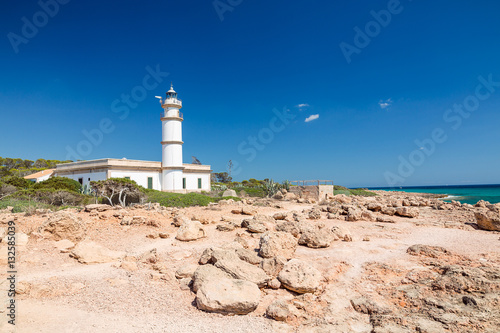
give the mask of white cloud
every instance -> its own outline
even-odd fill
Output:
[[[304,104],[299,104],[295,106],[298,108],[303,108],[311,106],[310,105],[306,103],[302,103]]]
[[[381,109],[385,109],[391,106],[393,102],[391,98],[388,99],[384,101],[385,100],[380,100],[379,103],[378,103],[381,108]]]
[[[319,114],[314,114],[312,115],[311,115],[305,119],[306,124],[308,122],[310,122],[319,118]]]

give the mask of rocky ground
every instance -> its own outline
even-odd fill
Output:
[[[379,191],[376,197],[349,197],[339,195],[318,203],[285,193],[277,199],[245,199],[241,202],[225,201],[210,206],[175,209],[153,205],[137,206],[125,209],[101,205],[91,205],[82,210],[40,211],[29,215],[0,211],[0,251],[1,281],[6,281],[7,238],[8,223],[16,225],[17,259],[16,332],[349,332],[500,332],[500,206],[481,201],[475,206],[443,202],[430,196]],[[3,305],[0,309],[0,332],[15,331],[6,323],[7,308]],[[7,301],[8,283],[1,283],[1,299]]]

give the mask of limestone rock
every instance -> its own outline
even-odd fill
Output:
[[[88,212],[94,211],[101,212],[114,209],[115,208],[107,204],[90,204],[85,206],[85,211]]]
[[[314,219],[314,220],[322,218],[321,217],[321,211],[318,209],[314,208],[307,212],[308,219]]]
[[[185,221],[180,227],[177,233],[176,239],[180,240],[181,241],[191,241],[206,237],[206,233],[205,230],[202,225],[199,221]]]
[[[392,218],[380,216],[376,218],[376,222],[391,223],[396,223],[394,219]]]
[[[184,216],[180,215],[175,215],[173,219],[173,225],[177,227],[179,227],[184,223],[191,221],[190,219]]]
[[[278,212],[274,214],[273,217],[276,220],[285,220],[287,216],[287,213],[285,212]]]
[[[246,219],[242,221],[242,227],[247,229],[249,232],[256,233],[263,233],[267,231],[268,229],[264,223],[260,221],[253,219]]]
[[[64,253],[69,252],[70,249],[74,248],[75,244],[72,241],[65,239],[63,240],[62,240],[55,242],[54,246],[61,252]]]
[[[257,213],[257,211],[256,210],[251,208],[252,207],[244,206],[241,210],[241,214],[246,215],[256,215]]]
[[[128,261],[123,261],[120,266],[123,269],[129,271],[135,271],[139,268],[138,267],[136,262]]]
[[[276,278],[273,279],[268,282],[268,287],[272,289],[279,289],[281,286],[281,282]]]
[[[367,209],[371,211],[378,212],[380,212],[382,209],[382,205],[379,203],[370,203],[367,205]]]
[[[86,233],[86,229],[84,224],[81,218],[73,214],[68,212],[60,211],[50,216],[48,220],[40,227],[40,232],[46,235],[50,235],[54,240],[58,240],[67,239],[74,242],[78,242],[84,238]]]
[[[291,234],[295,237],[299,237],[300,235],[300,230],[298,225],[296,222],[288,221],[283,221],[285,222],[280,222],[276,224],[275,229],[278,231],[287,232]]]
[[[229,189],[228,189],[224,191],[222,196],[225,197],[238,197],[238,196],[235,190]]]
[[[475,212],[475,219],[476,217],[478,227],[484,230],[493,231],[500,231],[500,214],[494,212],[490,210],[491,211],[481,212]]]
[[[315,268],[311,266],[304,261],[297,259],[293,259],[286,263],[284,267],[277,277],[285,288],[298,293],[310,293],[315,291],[320,285],[322,278],[321,273]]]
[[[396,209],[392,207],[383,207],[381,211],[381,213],[387,215],[391,216],[395,215],[396,211]]]
[[[256,284],[260,287],[264,287],[270,278],[262,269],[240,259],[234,252],[227,251],[225,252],[215,252],[213,262],[214,260],[214,266],[229,274],[232,278],[244,280],[252,282]]]
[[[216,229],[219,231],[225,232],[229,232],[234,230],[236,229],[236,225],[234,223],[230,222],[225,222],[227,223],[224,223],[217,225]]]
[[[285,301],[281,300],[274,300],[269,306],[266,311],[266,315],[269,317],[274,319],[278,321],[286,321],[287,318],[290,313],[290,310],[288,305]]]
[[[187,265],[181,266],[175,273],[176,278],[178,279],[187,278],[191,278],[194,274],[197,269],[198,269],[198,265],[188,264]]]
[[[396,209],[396,213],[394,214],[404,217],[414,218],[419,216],[419,212],[418,209],[414,208],[406,207],[400,207]]]
[[[390,312],[391,311],[379,305],[373,301],[364,297],[359,297],[357,298],[351,299],[351,304],[356,311],[361,313],[368,314],[385,314]]]
[[[349,207],[347,211],[346,221],[356,221],[361,220],[362,216],[362,211],[353,207]]]
[[[336,238],[347,242],[351,242],[353,239],[349,229],[343,226],[333,226],[331,230],[331,231]]]
[[[293,256],[297,247],[297,240],[294,236],[289,233],[280,231],[276,232],[267,232],[261,236],[260,240],[259,249],[259,253],[262,257],[266,258],[270,258],[278,256],[281,256],[287,259],[291,259]]]
[[[193,275],[193,283],[192,288],[194,292],[197,292],[201,286],[211,280],[219,281],[223,279],[229,279],[231,278],[228,274],[212,265],[200,265],[195,271]]]
[[[242,248],[237,248],[235,251],[238,257],[242,260],[254,265],[258,265],[262,262],[262,258],[258,256],[257,252],[253,250]]]
[[[92,241],[83,241],[76,245],[74,249],[71,253],[71,256],[78,260],[81,263],[86,264],[103,263],[115,261],[125,258],[126,252],[117,251],[113,251],[106,248]]]
[[[260,264],[260,266],[264,271],[264,272],[270,276],[276,277],[280,272],[283,268],[287,261],[284,257],[278,256],[277,257],[264,259]]]
[[[196,302],[198,308],[205,311],[227,314],[248,314],[256,309],[260,301],[261,293],[257,285],[251,282],[237,279],[223,279],[217,280],[210,280],[202,285],[200,289],[197,291]]]
[[[329,229],[321,228],[323,229],[317,228],[312,228],[307,230],[303,232],[299,240],[298,239],[298,244],[306,246],[312,248],[325,248],[330,246],[334,239],[333,235]]]

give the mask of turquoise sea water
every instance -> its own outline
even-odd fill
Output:
[[[500,203],[500,185],[470,185],[466,186],[434,186],[412,187],[384,188],[370,188],[376,190],[399,191],[425,193],[431,193],[447,195],[448,196],[442,200],[448,201],[455,200],[464,203],[474,204],[481,200],[489,201],[491,203]]]

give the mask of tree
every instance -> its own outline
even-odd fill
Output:
[[[7,184],[14,186],[19,189],[27,189],[31,187],[32,183],[29,181],[23,178],[15,176],[8,176],[10,177],[5,177],[3,181]]]
[[[64,190],[79,193],[81,189],[81,184],[77,181],[64,177],[51,177],[51,178],[33,185],[34,189],[45,189]]]
[[[111,206],[114,206],[114,202],[113,199],[117,198],[119,203],[123,207],[125,207],[127,203],[127,197],[132,197],[136,200],[143,196],[142,192],[140,191],[139,187],[135,181],[130,180],[123,178],[111,178],[106,180],[100,181],[91,181],[90,183],[91,187],[95,190],[99,196],[106,198]]]
[[[232,180],[231,174],[232,172],[233,164],[232,160],[229,160],[227,168],[228,172],[229,179],[230,177],[231,179]]]
[[[7,184],[0,183],[0,200],[6,197],[11,195],[17,191],[17,189],[15,186]]]
[[[226,172],[222,172],[220,173],[216,173],[212,174],[215,175],[216,182],[224,183],[228,183],[232,181],[232,179],[228,173]]]

